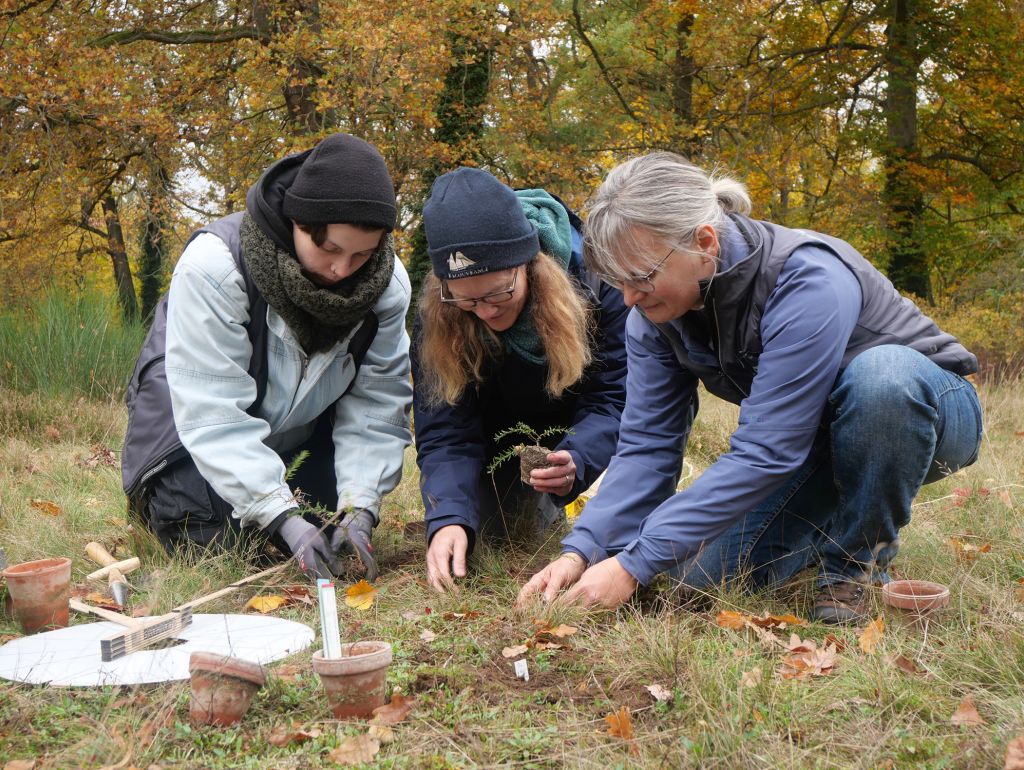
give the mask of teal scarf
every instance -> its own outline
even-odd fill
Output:
[[[515,191],[527,219],[537,228],[541,249],[567,269],[572,255],[572,231],[568,215],[564,207],[546,191],[539,189]],[[533,295],[529,300],[513,326],[499,334],[505,347],[527,362],[540,366],[547,364],[547,357],[533,322]]]

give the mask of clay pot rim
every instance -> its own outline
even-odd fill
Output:
[[[947,605],[950,597],[950,589],[945,585],[931,581],[909,579],[893,581],[882,586],[882,599],[886,605],[901,609],[915,609],[919,610],[936,609]]]
[[[366,640],[342,644],[342,657],[329,659],[323,657],[323,650],[318,650],[312,654],[312,665],[315,672],[321,675],[326,674],[330,676],[364,673],[389,666],[393,658],[392,644],[382,640]],[[371,651],[354,655],[348,654],[352,648],[365,645],[375,646]]]
[[[15,578],[28,577],[58,570],[71,565],[71,559],[66,557],[50,557],[42,559],[32,560],[9,566],[0,572],[0,576],[7,578]]]
[[[191,653],[189,661],[189,674],[203,673],[240,679],[262,687],[266,680],[266,671],[262,665],[248,660],[209,652],[198,651]]]

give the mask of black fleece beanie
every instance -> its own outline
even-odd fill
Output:
[[[392,231],[396,221],[396,209],[394,188],[384,160],[376,148],[363,140],[347,134],[338,133],[324,139],[309,153],[284,197],[283,213],[294,222],[311,225],[364,223]]]

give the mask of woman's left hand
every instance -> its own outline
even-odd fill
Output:
[[[576,481],[576,467],[571,454],[565,450],[548,453],[547,460],[550,466],[540,469],[536,469],[531,472],[531,486],[538,492],[561,496],[567,495]]]

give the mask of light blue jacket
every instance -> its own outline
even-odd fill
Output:
[[[335,402],[334,443],[339,505],[365,508],[376,514],[382,497],[396,487],[401,477],[404,449],[410,442],[408,415],[412,397],[405,318],[412,295],[408,275],[396,257],[393,279],[373,309],[379,320],[378,331],[357,373],[345,339],[326,351],[307,356],[281,317],[268,307],[268,380],[266,394],[256,417],[245,412],[256,396],[256,381],[247,373],[251,349],[246,327],[249,313],[245,284],[227,245],[213,233],[202,233],[187,246],[174,271],[168,297],[166,370],[175,424],[183,444],[214,491],[231,505],[242,526],[264,527],[297,503],[285,480],[285,467],[278,454],[296,447],[310,436],[318,417]],[[344,398],[340,398],[355,376],[355,383]]]

